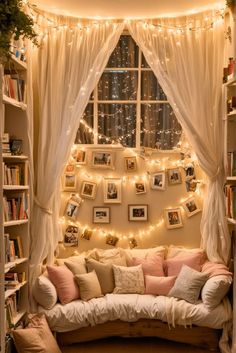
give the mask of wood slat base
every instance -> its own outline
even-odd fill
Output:
[[[166,323],[156,320],[141,319],[135,322],[124,322],[119,320],[106,322],[106,323],[97,325],[92,327],[90,326],[67,332],[57,332],[57,341],[61,346],[70,345],[76,343],[89,341],[109,337],[119,336],[122,337],[157,337],[177,342],[185,343],[211,350],[218,350],[219,341],[222,330],[196,326],[189,328],[184,328],[183,326],[179,326],[170,329]]]

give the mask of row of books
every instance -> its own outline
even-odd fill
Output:
[[[4,238],[5,254],[5,263],[12,262],[19,258],[24,258],[24,254],[23,250],[22,241],[21,237],[18,235],[14,235],[4,234]]]
[[[26,280],[26,273],[24,272],[12,272],[8,271],[10,272],[5,273],[5,290],[10,289],[16,288],[17,287]]]
[[[4,94],[9,97],[14,99],[20,102],[26,102],[26,96],[25,81],[17,76],[19,75],[17,74],[12,74],[8,73],[10,74],[5,74],[3,78]]]
[[[236,186],[232,185],[226,185],[224,190],[225,194],[226,213],[226,215],[229,219],[230,218],[236,219]]]
[[[24,191],[23,193],[19,193],[16,195],[8,197],[4,196],[3,199],[4,216],[4,220],[5,222],[17,220],[21,220],[28,219],[28,196]]]
[[[227,175],[230,176],[236,176],[236,151],[232,151],[227,153]]]
[[[28,185],[28,167],[27,162],[15,164],[8,164],[3,162],[3,181],[4,185]]]
[[[16,292],[6,299],[5,304],[5,311],[6,321],[5,319],[6,325],[6,332],[9,332],[10,329],[14,327],[15,323],[14,320],[16,317],[18,313],[19,309],[18,310],[19,304],[18,306],[19,301],[20,291],[18,291]]]

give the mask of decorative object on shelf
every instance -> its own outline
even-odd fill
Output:
[[[110,223],[110,208],[108,207],[94,207],[93,210],[93,223]]]
[[[104,178],[104,186],[103,184],[104,190],[104,203],[121,203],[121,190],[122,180],[119,178]]]
[[[10,148],[12,155],[22,155],[23,151],[23,141],[20,139],[11,139],[10,142]]]
[[[84,230],[81,236],[81,239],[90,240],[92,236],[93,232],[91,229],[87,229],[88,228],[84,229]]]
[[[190,217],[196,214],[201,211],[201,209],[198,203],[198,202],[195,197],[190,197],[182,203],[182,205],[184,209],[185,210],[188,217]]]
[[[135,156],[131,156],[133,157],[125,157],[125,171],[128,172],[133,172],[137,170],[137,161]]]
[[[78,148],[73,149],[72,152],[72,156],[76,163],[79,164],[85,164],[86,162],[86,151],[82,149],[77,147]]]
[[[135,187],[136,193],[137,195],[146,193],[146,183],[143,181],[139,181],[135,182]]]
[[[74,191],[76,190],[77,182],[76,174],[74,173],[65,173],[63,176],[63,190],[68,191]]]
[[[113,246],[117,246],[116,245],[119,240],[119,238],[111,234],[108,234],[106,237],[106,244]]]
[[[151,189],[156,190],[160,190],[164,191],[165,189],[165,171],[161,171],[151,174],[150,175],[150,179]]]
[[[181,171],[180,168],[171,168],[167,170],[168,177],[168,181],[169,185],[173,185],[182,183]]]
[[[67,203],[65,211],[65,215],[70,218],[74,220],[76,220],[77,215],[78,213],[78,209],[82,201],[82,199],[78,196],[72,194],[70,198]]]
[[[33,19],[24,12],[23,7],[23,0],[5,0],[1,1],[0,8],[0,31],[1,35],[0,48],[0,62],[5,62],[10,58],[11,52],[11,39],[17,40],[21,37],[30,39],[37,46],[37,35],[33,28],[34,24]]]
[[[78,242],[79,230],[77,226],[72,225],[68,225],[66,228],[64,236],[64,244],[66,247],[77,246],[78,246]]]
[[[97,184],[94,182],[87,181],[83,181],[82,184],[81,193],[81,197],[89,199],[95,199],[96,195],[97,188]]]
[[[183,226],[181,214],[181,209],[179,208],[174,208],[172,209],[165,209],[164,211],[164,215],[166,226],[169,229],[184,227]]]
[[[128,205],[128,220],[131,221],[147,221],[148,219],[148,205]]]
[[[114,168],[114,153],[109,151],[93,151],[92,154],[92,162],[91,166],[95,168],[112,169]]]

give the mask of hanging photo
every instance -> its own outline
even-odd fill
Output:
[[[135,182],[135,187],[136,193],[137,195],[146,193],[146,183],[142,181],[138,182]]]
[[[68,191],[66,190],[71,191],[75,191],[76,189],[77,184],[76,175],[75,173],[67,173],[63,175],[63,190]]]
[[[165,209],[164,212],[166,227],[169,229],[178,228],[183,226],[181,214],[181,209],[179,208],[176,208],[172,209]]]
[[[104,203],[121,203],[121,187],[122,183],[121,179],[117,178],[105,178],[104,181]]]
[[[106,244],[113,246],[117,246],[116,245],[119,240],[119,238],[110,234],[109,233],[106,237]]]
[[[134,156],[130,157],[125,157],[125,171],[128,172],[133,172],[137,170],[137,164],[136,157]]]
[[[78,212],[78,210],[80,206],[81,202],[81,198],[78,197],[74,195],[68,200],[65,211],[65,216],[74,220],[76,220]]]
[[[173,185],[182,183],[181,171],[180,168],[172,168],[167,170],[168,175],[168,179],[169,185]]]
[[[110,208],[108,207],[94,207],[93,210],[93,223],[110,223]]]
[[[75,173],[75,164],[67,164],[65,170],[65,174],[70,173]]]
[[[190,217],[201,211],[201,210],[197,201],[195,198],[196,197],[191,197],[186,200],[186,201],[182,203],[182,205],[185,211],[187,216]]]
[[[91,166],[95,168],[112,169],[114,168],[114,153],[109,151],[93,151],[92,154],[92,164]]]
[[[147,221],[148,219],[148,205],[128,205],[128,220],[131,221]]]
[[[165,190],[165,171],[159,171],[161,172],[157,172],[150,175],[151,187],[151,189],[156,190]]]
[[[70,246],[78,246],[78,241],[79,231],[77,226],[69,225],[66,228],[64,236],[64,245],[69,247]]]
[[[137,240],[133,237],[132,237],[128,239],[128,241],[130,249],[132,249],[138,246]]]
[[[95,182],[85,181],[83,181],[82,184],[81,195],[83,198],[94,199],[96,197],[97,185]]]
[[[92,236],[93,232],[93,231],[89,229],[85,229],[82,234],[81,237],[81,239],[90,240]]]
[[[79,148],[77,148],[72,152],[72,156],[77,164],[85,164],[86,162],[86,151],[78,147]]]
[[[193,163],[188,163],[185,168],[185,177],[186,191],[189,192],[195,192],[197,184],[196,179],[194,165]]]

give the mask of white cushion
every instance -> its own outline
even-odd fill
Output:
[[[45,274],[42,274],[37,278],[33,288],[33,295],[37,303],[40,304],[43,308],[47,309],[51,309],[56,303],[58,299],[57,294],[56,288],[53,284]]]
[[[232,282],[232,277],[230,276],[222,275],[218,275],[208,279],[202,289],[201,296],[204,304],[209,310],[213,310],[216,306],[218,306],[228,291]]]
[[[141,265],[129,267],[113,265],[113,267],[115,283],[114,293],[132,293],[143,294],[145,290],[144,279],[143,271],[142,269],[142,265],[140,264]]]

